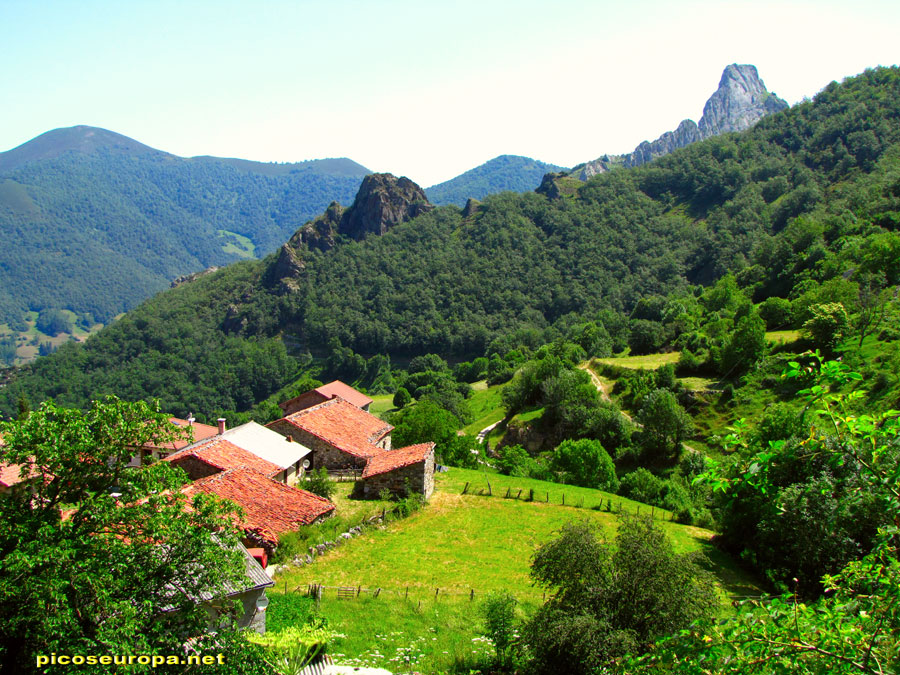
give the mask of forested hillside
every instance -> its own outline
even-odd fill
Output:
[[[469,198],[479,200],[490,194],[506,191],[522,192],[533,190],[539,186],[545,173],[561,171],[561,167],[525,157],[510,155],[501,155],[450,180],[427,188],[426,193],[430,201],[437,205],[447,205],[452,204],[462,207]]]
[[[68,309],[78,313],[88,327],[94,320],[105,323],[168,285],[175,277],[246,258],[260,257],[274,250],[300,225],[317,214],[333,200],[350,201],[367,169],[347,159],[322,160],[291,164],[271,164],[207,157],[186,159],[157,151],[118,134],[88,127],[56,130],[0,155],[0,322],[23,331],[23,310]]]
[[[20,396],[34,402],[51,395],[77,406],[107,391],[130,397],[161,396],[172,411],[244,410],[297,375],[301,362],[287,355],[381,354],[394,358],[434,352],[460,358],[504,354],[515,347],[532,348],[570,334],[573,327],[590,321],[610,337],[661,348],[695,331],[666,299],[691,298],[731,270],[736,288],[754,302],[783,307],[780,327],[799,327],[810,318],[809,306],[832,302],[842,281],[880,289],[897,283],[900,254],[897,231],[900,209],[900,70],[874,69],[841,84],[831,83],[814,100],[766,118],[751,130],[701,141],[641,168],[600,175],[581,185],[564,177],[537,193],[493,195],[470,214],[448,205],[355,242],[342,239],[325,251],[294,241],[295,265],[287,272],[272,259],[239,264],[156,297],[89,340],[21,369],[2,391],[2,410],[13,415]],[[744,315],[712,301],[705,308],[726,322],[689,347],[721,360],[720,336],[739,324]],[[872,273],[872,279],[852,277],[856,272]],[[236,354],[251,356],[237,365]]]

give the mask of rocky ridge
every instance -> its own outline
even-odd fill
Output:
[[[323,214],[303,225],[280,250],[277,258],[270,271],[271,278],[283,281],[297,278],[305,266],[303,253],[314,250],[325,252],[333,248],[340,237],[360,240],[371,234],[378,236],[385,234],[391,227],[410,220],[433,209],[422,188],[406,177],[399,178],[387,173],[375,174],[365,176],[351,207],[345,208],[333,201]]]
[[[687,145],[719,134],[742,131],[752,126],[762,118],[787,108],[789,104],[767,90],[755,66],[747,64],[731,64],[724,69],[717,89],[705,104],[699,124],[689,119],[683,120],[674,131],[667,132],[652,142],[645,141],[638,145],[633,152],[625,155],[607,155],[580,166],[577,175],[582,180],[587,180],[594,175],[608,171],[617,164],[629,168],[639,166]]]

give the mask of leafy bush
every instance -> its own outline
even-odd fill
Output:
[[[320,467],[319,469],[308,472],[300,482],[301,488],[307,491],[330,500],[336,489],[334,483],[330,478],[326,468]]]
[[[551,469],[560,473],[562,478],[565,483],[598,489],[615,493],[619,486],[613,462],[611,458],[599,441],[587,439],[564,441],[556,448],[551,456]]]

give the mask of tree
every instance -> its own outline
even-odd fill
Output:
[[[823,303],[810,306],[811,317],[803,325],[803,330],[816,345],[826,351],[832,351],[848,330],[850,322],[843,304],[839,303]]]
[[[551,458],[551,469],[562,474],[564,482],[585,487],[593,488],[615,493],[618,489],[619,482],[616,476],[615,467],[611,458],[599,441],[587,439],[563,441],[554,451]]]
[[[871,550],[836,573],[821,579],[828,593],[815,602],[803,603],[795,592],[742,602],[735,617],[720,623],[702,622],[659,644],[650,654],[638,659],[625,659],[619,671],[631,675],[672,673],[688,675],[700,672],[731,674],[850,675],[896,673],[900,633],[900,565],[896,523],[900,517],[900,488],[897,483],[898,465],[896,439],[900,433],[897,410],[876,414],[854,414],[849,408],[862,392],[845,393],[848,386],[863,379],[838,361],[825,361],[816,353],[811,366],[792,361],[784,373],[789,378],[805,378],[813,372],[813,385],[797,393],[807,401],[810,417],[816,420],[803,443],[806,457],[817,457],[837,468],[852,460],[859,468],[858,475],[865,485],[848,498],[850,502],[864,492],[878,501],[884,523]],[[704,478],[717,490],[732,495],[744,489],[756,491],[769,501],[773,486],[771,480],[782,460],[777,446],[742,459],[741,465],[727,474],[713,468]],[[743,429],[736,430],[730,443],[743,446]]]
[[[156,407],[113,399],[93,403],[87,412],[62,408],[48,401],[21,419],[0,425],[4,442],[0,449],[0,461],[23,465],[31,478],[26,487],[0,497],[0,662],[2,672],[32,672],[36,654],[158,654],[179,652],[186,637],[207,632],[208,613],[196,601],[202,593],[224,598],[226,590],[243,578],[244,565],[233,523],[235,511],[217,499],[200,494],[189,504],[178,489],[185,479],[181,471],[164,462],[140,468],[127,467],[135,446],[174,439],[178,431]]]
[[[336,489],[334,483],[330,478],[326,467],[321,467],[317,470],[307,473],[302,482],[302,489],[306,490],[317,495],[330,500]]]
[[[754,364],[763,354],[766,346],[765,335],[765,323],[755,311],[737,320],[733,331],[725,340],[719,356],[719,371],[724,376],[730,375],[735,376],[744,372]]]
[[[393,398],[393,404],[395,408],[402,409],[411,402],[412,398],[408,390],[401,386],[396,392]]]
[[[642,405],[636,416],[636,421],[643,425],[642,442],[645,452],[658,459],[667,459],[678,453],[682,441],[691,433],[693,425],[690,417],[678,402],[674,394],[667,390],[657,389],[645,397]]]
[[[590,673],[609,666],[615,657],[645,650],[653,640],[688,626],[694,620],[712,617],[716,606],[716,597],[711,575],[701,567],[698,555],[676,555],[667,537],[648,520],[625,515],[619,527],[614,548],[603,542],[594,526],[587,521],[567,523],[559,531],[556,538],[538,548],[532,559],[531,574],[534,583],[550,592],[550,598],[525,626],[524,637],[534,656],[533,669],[539,673]]]

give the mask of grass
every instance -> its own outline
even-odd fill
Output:
[[[382,419],[383,419],[387,413],[397,411],[393,404],[393,394],[371,395],[370,397],[373,401],[369,409],[370,413]]]
[[[717,379],[698,377],[684,377],[677,380],[687,389],[695,391],[701,391],[721,388]]]
[[[222,229],[216,231],[216,233],[227,241],[222,246],[222,250],[226,253],[232,253],[243,258],[254,258],[256,245],[249,238],[240,234]]]
[[[301,597],[312,582],[326,586],[319,610],[338,631],[346,635],[329,651],[345,655],[337,658],[353,665],[371,665],[400,670],[404,654],[416,654],[416,670],[430,673],[479,656],[481,631],[476,602],[492,591],[509,591],[518,598],[523,616],[534,611],[543,600],[542,591],[530,584],[529,563],[535,548],[552,538],[557,529],[572,518],[586,518],[598,524],[611,539],[618,523],[618,514],[605,511],[609,499],[624,510],[648,513],[650,507],[594,490],[454,468],[436,477],[436,491],[428,506],[405,519],[374,527],[323,556],[312,565],[295,568],[278,577],[272,597],[270,629],[302,620],[301,615],[312,610],[312,600]],[[707,554],[724,592],[730,595],[759,594],[759,585],[737,565],[710,545],[710,531],[669,522],[669,512],[655,509],[658,525],[667,533],[677,552],[702,551]],[[348,600],[336,598],[336,587],[362,587],[359,599]],[[535,490],[535,502],[503,498],[507,492]],[[489,480],[493,496],[476,494],[486,492]],[[468,482],[468,495],[461,494]],[[567,506],[561,506],[564,493]]]
[[[767,331],[765,334],[765,338],[767,342],[775,344],[787,344],[798,341],[800,337],[800,332],[797,330],[782,330],[780,331]]]
[[[468,400],[468,404],[473,416],[473,421],[462,429],[467,434],[476,435],[484,428],[503,419],[505,412],[502,402],[502,391],[505,383],[494,387],[488,387],[486,381],[480,381],[472,384],[473,394]]]
[[[656,369],[663,365],[670,363],[677,363],[680,356],[680,352],[671,352],[667,353],[659,353],[637,356],[625,356],[602,358],[597,358],[597,362],[633,369]]]

